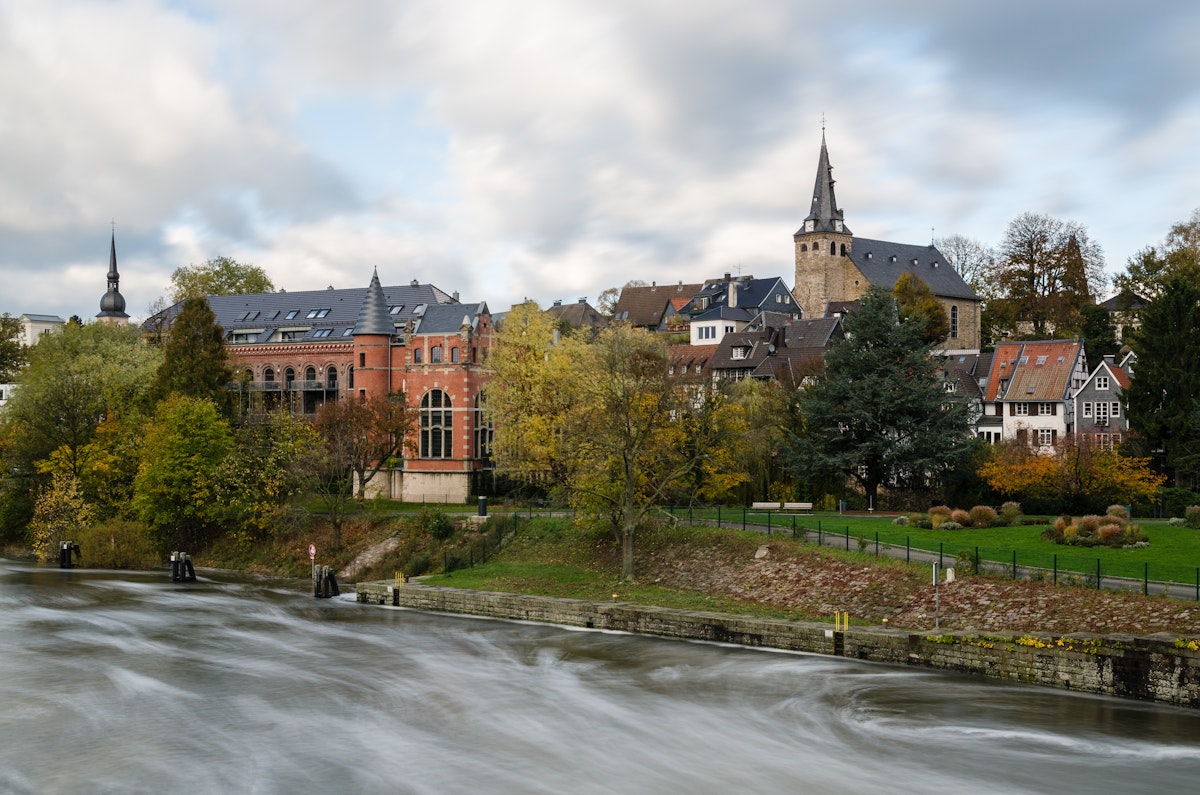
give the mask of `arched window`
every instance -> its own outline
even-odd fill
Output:
[[[430,352],[430,363],[441,363],[442,359],[442,348],[439,344],[431,347]]]
[[[290,388],[295,379],[295,370],[290,366],[285,369],[284,378],[286,386]]]
[[[315,367],[310,366],[306,368],[305,375],[305,380],[310,383],[317,380]]]
[[[418,347],[413,349],[413,362],[416,364],[421,364],[423,359],[423,349]]]
[[[485,414],[486,396],[482,391],[475,398],[474,437],[474,444],[473,457],[481,462],[482,467],[486,469],[492,468],[491,454],[494,431],[493,425]]]
[[[808,250],[808,245],[806,244],[801,244],[801,249],[800,247],[801,252],[807,252]]]
[[[830,255],[835,255],[836,253],[836,243],[831,241],[830,246]]]
[[[950,314],[950,338],[958,338],[958,307],[952,304]]]
[[[327,390],[336,391],[338,384],[338,375],[336,367],[332,366],[327,366],[326,383]]]
[[[450,361],[453,363],[458,363],[460,360],[459,347],[452,347],[450,350]]]
[[[842,257],[846,256],[846,247],[844,243],[840,245],[840,253]]]
[[[274,382],[275,378],[275,373],[272,367],[265,367],[263,375],[263,381],[269,383]]]
[[[420,418],[419,457],[424,458],[451,458],[453,450],[453,417],[450,397],[443,390],[435,389],[423,395],[420,406]]]
[[[354,386],[354,366],[349,366],[347,372],[348,388],[353,390]]]

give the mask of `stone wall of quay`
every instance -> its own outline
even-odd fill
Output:
[[[943,633],[921,633],[876,627],[851,626],[848,631],[834,631],[826,624],[644,606],[618,602],[601,602],[435,587],[409,583],[399,587],[388,581],[357,584],[357,600],[362,603],[399,606],[423,610],[545,623],[839,656],[868,661],[945,670],[1078,691],[1200,708],[1200,650],[1179,645],[1172,636],[1074,635],[1054,638],[1042,635]]]

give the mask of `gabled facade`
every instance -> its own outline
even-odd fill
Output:
[[[822,371],[824,355],[834,340],[842,337],[840,320],[836,318],[822,318],[795,320],[789,315],[765,312],[759,314],[744,330],[726,335],[718,347],[712,363],[713,377],[720,380],[740,380],[746,378],[778,380],[797,387],[805,378]]]
[[[403,392],[416,419],[410,448],[401,462],[369,485],[383,496],[415,502],[465,502],[471,491],[473,474],[490,467],[491,428],[482,419],[481,400],[488,378],[484,365],[494,334],[486,303],[464,303],[431,285],[415,282],[401,286],[383,287],[376,272],[368,287],[207,297],[219,324],[224,328],[227,349],[238,370],[245,404],[250,411],[283,408],[311,417],[325,402]],[[178,304],[146,324],[169,323],[179,311]]]
[[[1002,343],[995,349],[983,397],[983,413],[978,426],[980,436],[989,441],[1018,440],[1037,448],[1049,448],[1065,435],[1074,432],[1076,419],[1074,397],[1089,378],[1083,346],[1079,341],[1051,340],[1042,341]]]
[[[843,211],[837,206],[831,167],[823,135],[810,213],[794,236],[795,262],[794,296],[806,318],[826,316],[832,304],[858,300],[872,284],[892,290],[900,275],[908,271],[929,286],[946,313],[950,334],[939,347],[947,353],[980,351],[980,299],[934,246],[912,245],[855,237],[845,223]]]
[[[1090,441],[1099,449],[1111,449],[1121,444],[1128,434],[1128,422],[1122,409],[1121,393],[1130,385],[1130,374],[1117,365],[1113,356],[1105,356],[1074,396],[1074,411],[1077,418],[1075,434]]]
[[[788,288],[780,278],[756,279],[751,276],[734,278],[726,273],[723,279],[708,281],[680,312],[689,319],[690,343],[699,345],[718,344],[726,334],[742,330],[760,313],[769,311],[793,318],[799,318],[800,313]]]
[[[573,329],[589,329],[594,335],[608,326],[608,320],[597,310],[588,303],[586,298],[580,298],[577,302],[570,304],[565,304],[557,300],[545,311],[560,323]]]
[[[55,315],[33,314],[21,314],[18,319],[22,325],[22,343],[28,347],[32,347],[45,335],[60,332],[65,325],[65,321],[60,317]]]

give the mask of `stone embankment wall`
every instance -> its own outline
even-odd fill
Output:
[[[433,611],[547,623],[841,656],[862,660],[939,669],[1099,694],[1155,701],[1200,709],[1200,649],[1165,636],[1077,635],[1059,637],[1008,634],[922,633],[875,627],[850,627],[847,632],[834,631],[825,624],[635,605],[433,587],[410,583],[398,588],[387,581],[357,584],[357,600],[362,603],[391,605]]]

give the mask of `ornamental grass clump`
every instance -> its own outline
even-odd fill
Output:
[[[1110,514],[1102,515],[1086,515],[1076,520],[1066,516],[1059,516],[1052,525],[1043,532],[1042,538],[1060,544],[1080,546],[1106,546],[1115,548],[1148,547],[1148,540],[1141,528],[1124,517]]]
[[[1128,509],[1125,506],[1117,504],[1112,504],[1106,510],[1106,515],[1123,519],[1129,519],[1130,517]]]
[[[996,526],[998,527],[999,517],[996,511],[989,506],[983,505],[976,505],[969,510],[969,522],[970,526],[982,528]]]
[[[1187,526],[1194,529],[1200,529],[1200,506],[1192,505],[1194,506],[1189,506],[1185,509],[1184,518]]]
[[[938,529],[942,524],[950,519],[952,511],[948,506],[942,505],[930,507],[928,514],[933,529]]]
[[[954,509],[950,515],[950,520],[962,527],[970,526],[972,523],[970,517],[969,512],[963,509]]]

